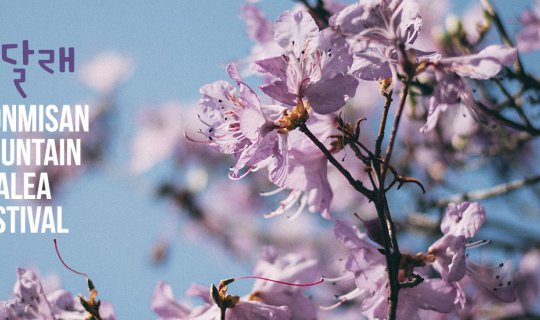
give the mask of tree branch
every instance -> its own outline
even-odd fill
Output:
[[[388,92],[390,93],[384,93],[385,101],[383,112],[379,128],[378,135],[376,140],[375,155],[378,159],[381,155],[382,149],[382,143],[384,139],[386,123],[390,106],[392,102],[392,97],[393,91]]]
[[[481,0],[481,3],[485,11],[489,15],[490,19],[495,25],[499,33],[504,44],[508,47],[514,47],[513,41],[510,38],[499,15],[489,0]],[[521,60],[519,52],[517,56],[516,68],[517,74],[522,77],[526,75]]]
[[[371,201],[374,199],[373,192],[365,187],[361,181],[354,179],[348,170],[344,168],[341,164],[324,145],[308,128],[305,123],[297,128],[306,135],[323,153],[332,165],[338,169],[342,175],[346,178],[350,185],[354,187],[357,191],[361,193],[365,196]]]
[[[406,77],[408,78],[404,81],[404,87],[401,93],[400,101],[398,107],[394,121],[390,138],[388,146],[386,150],[386,154],[383,165],[381,175],[381,180],[379,183],[383,186],[382,189],[384,189],[384,184],[386,173],[388,169],[388,165],[390,165],[390,162],[399,126],[405,105],[411,83],[410,77]]]
[[[444,207],[451,203],[455,203],[465,201],[477,201],[495,197],[501,195],[509,193],[517,190],[526,186],[535,184],[540,182],[540,174],[506,183],[501,184],[485,189],[477,190],[454,195],[447,198],[439,199],[432,204],[438,207]]]

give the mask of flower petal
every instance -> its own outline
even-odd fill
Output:
[[[292,11],[286,11],[276,20],[274,31],[274,39],[284,49],[292,51],[296,57],[300,57],[302,51],[310,52],[316,49],[318,45],[319,33],[319,29],[310,14],[304,11],[290,12]]]
[[[320,114],[328,114],[336,111],[343,107],[350,97],[354,96],[358,83],[357,79],[350,75],[339,74],[330,79],[320,81],[315,83],[311,83],[307,85],[304,91],[305,96],[307,97],[314,111]]]

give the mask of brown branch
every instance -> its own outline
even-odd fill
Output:
[[[395,320],[397,316],[397,310],[400,285],[398,276],[401,258],[401,255],[397,241],[394,224],[391,217],[386,197],[384,187],[382,190],[378,190],[378,197],[375,204],[379,220],[381,223],[383,238],[384,253],[387,265],[388,287],[388,320]]]
[[[509,35],[500,17],[492,4],[490,0],[481,0],[482,5],[487,15],[494,24],[504,44],[509,47],[514,47],[514,44]],[[506,68],[510,73],[520,80],[524,88],[529,88],[540,89],[540,81],[533,76],[527,73],[524,68],[519,52],[517,53],[516,68],[516,72],[515,73],[508,68]]]
[[[386,155],[384,160],[384,164],[388,164],[387,165],[383,165],[381,175],[381,179],[379,183],[383,186],[382,189],[384,189],[384,184],[386,173],[390,164],[390,162],[399,126],[405,105],[411,83],[410,77],[406,77],[408,78],[404,82],[404,86],[401,95],[400,100],[394,121],[390,138],[389,143],[386,150]]]
[[[389,286],[388,303],[388,320],[396,320],[400,286],[399,277],[399,271],[401,259],[401,255],[394,226],[390,212],[386,196],[385,181],[385,177],[389,167],[401,119],[405,106],[406,101],[415,71],[415,67],[408,59],[404,44],[397,44],[398,54],[398,58],[403,64],[405,75],[402,79],[403,86],[398,107],[396,112],[389,141],[386,151],[386,155],[383,162],[379,161],[376,169],[378,174],[379,182],[379,187],[377,191],[376,206],[377,214],[383,229],[385,253]],[[384,128],[386,120],[383,113],[383,119],[377,140],[382,142],[382,137],[384,137]]]
[[[323,153],[332,165],[338,169],[342,175],[346,178],[350,185],[365,196],[371,201],[374,199],[373,192],[365,187],[361,181],[357,180],[352,176],[348,170],[344,168],[341,164],[324,145],[308,128],[305,123],[297,128],[306,135]]]
[[[384,93],[385,98],[385,102],[382,116],[379,128],[378,135],[376,140],[375,155],[378,159],[381,155],[382,149],[382,143],[384,139],[385,134],[385,130],[389,109],[392,102],[392,97],[393,91],[388,92],[390,93]]]
[[[509,127],[522,131],[526,132],[532,135],[540,135],[540,129],[521,124],[505,117],[499,112],[491,109],[484,104],[478,101],[475,101],[475,104],[479,107],[481,111],[490,116],[501,123]]]
[[[383,238],[384,255],[386,259],[389,288],[388,302],[389,302],[389,319],[396,320],[398,297],[400,286],[398,276],[401,257],[395,234],[395,229],[390,214],[384,188],[377,189],[377,194],[363,186],[362,182],[354,179],[347,169],[344,168],[334,157],[328,149],[324,145],[308,128],[304,122],[297,128],[306,135],[323,153],[327,157],[328,161],[334,165],[355,189],[367,197],[370,201],[374,201],[378,216],[381,223]],[[380,173],[380,168],[378,168],[376,173]]]
[[[516,111],[516,112],[525,124],[526,127],[530,128],[534,128],[533,124],[532,124],[523,110],[522,106],[519,102],[508,90],[502,83],[499,79],[495,78],[491,79],[497,86],[508,100],[506,101],[509,101],[509,106]]]

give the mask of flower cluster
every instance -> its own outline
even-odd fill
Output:
[[[46,291],[43,286],[36,272],[20,268],[17,271],[17,280],[13,288],[13,298],[5,301],[0,301],[0,318],[8,320],[37,319],[49,320],[62,319],[78,320],[95,319],[92,315],[88,313],[81,301],[89,302],[93,302],[96,294],[94,290],[89,300],[84,300],[82,297],[74,298],[70,292],[60,288],[51,288]],[[99,317],[103,320],[115,320],[116,316],[113,308],[111,304],[106,302],[98,303]]]
[[[421,26],[435,29],[438,22],[432,16],[424,22],[421,16],[427,1],[401,0],[373,0],[347,5],[320,1],[282,13],[274,22],[268,20],[258,7],[249,3],[242,10],[249,37],[256,43],[251,56],[239,62],[241,73],[233,62],[227,66],[227,73],[237,87],[224,80],[201,86],[198,116],[202,126],[197,130],[201,137],[187,132],[188,139],[234,157],[228,177],[261,186],[275,185],[275,191],[263,193],[269,196],[287,190],[289,195],[264,217],[284,215],[295,219],[306,208],[330,220],[350,205],[362,205],[362,219],[369,235],[360,233],[350,222],[337,219],[334,238],[343,242],[349,253],[344,266],[334,263],[318,266],[321,273],[335,272],[344,267],[345,275],[329,280],[336,285],[325,291],[337,296],[338,302],[324,310],[343,309],[375,319],[407,319],[449,315],[464,316],[473,312],[468,306],[479,294],[509,303],[516,301],[515,281],[509,262],[495,267],[484,267],[468,258],[468,250],[490,242],[482,240],[471,242],[485,221],[485,209],[477,202],[450,203],[440,225],[440,238],[416,255],[401,253],[397,245],[398,227],[393,223],[386,194],[395,185],[416,184],[426,191],[421,181],[401,172],[415,173],[424,168],[435,186],[443,181],[445,169],[453,159],[460,161],[467,159],[461,154],[473,145],[482,152],[496,144],[494,138],[509,128],[532,132],[537,129],[527,117],[525,126],[500,115],[493,101],[476,93],[496,83],[508,99],[513,98],[499,78],[501,74],[535,81],[522,72],[517,50],[509,40],[502,44],[482,44],[491,25],[477,16],[485,14],[493,20],[499,19],[489,2],[467,13],[471,20],[447,21],[447,29],[430,39]],[[203,297],[203,305],[194,307],[174,301],[170,286],[161,282],[155,290],[153,308],[162,318],[238,318],[311,319],[317,316],[312,303],[296,301],[297,294],[266,293],[257,289],[242,298],[227,293],[229,282],[225,280],[202,295],[200,287],[192,287],[186,294]],[[385,99],[381,123],[374,143],[369,143],[369,119],[375,111],[366,101],[378,102]],[[404,125],[405,162],[390,162],[400,122]],[[388,147],[383,151],[386,124],[393,100],[399,101]],[[529,10],[522,20],[526,26],[518,41],[533,36],[534,14]],[[260,237],[250,232],[245,238],[257,243],[264,239],[279,246],[279,238],[266,233]],[[296,246],[314,253],[319,261],[326,260],[310,241],[299,241]],[[260,75],[259,94],[240,76]],[[249,173],[268,171],[268,179],[256,179]],[[223,221],[229,231],[245,223]],[[348,123],[347,118],[359,115],[357,123]],[[348,193],[359,193],[365,198],[361,201]],[[299,273],[288,282],[304,280]],[[284,273],[278,273],[272,278],[281,279]],[[354,283],[341,281],[354,278]],[[458,112],[445,113],[452,108]]]
[[[198,102],[184,103],[169,101],[143,109],[131,146],[130,173],[141,176],[157,166],[172,166],[168,176],[156,187],[157,195],[171,201],[174,223],[168,223],[153,252],[154,262],[164,263],[178,233],[183,239],[212,240],[231,258],[249,262],[260,251],[250,276],[229,278],[212,285],[193,285],[185,292],[190,300],[176,300],[170,283],[158,282],[149,305],[161,320],[200,319],[393,319],[487,319],[537,314],[540,254],[530,246],[538,244],[538,235],[525,226],[537,215],[537,205],[506,199],[515,190],[515,199],[538,198],[537,193],[524,190],[540,181],[534,159],[538,159],[540,78],[531,73],[526,53],[540,49],[540,6],[538,1],[523,11],[516,40],[506,28],[505,19],[488,0],[483,0],[459,16],[446,14],[450,1],[407,0],[305,1],[269,20],[255,1],[248,1],[240,12],[254,45],[248,57],[229,62],[225,67],[228,78],[202,85]],[[0,303],[0,319],[115,319],[111,305],[99,302],[92,284],[89,299],[76,299],[64,290],[46,291],[33,271],[19,269],[12,299]],[[114,53],[99,57],[82,70],[80,79],[103,96],[103,106],[93,118],[95,136],[85,137],[90,160],[103,160],[110,135],[108,127],[116,89],[133,70],[131,61]],[[250,279],[255,282],[248,292],[236,295],[236,283]],[[62,171],[52,176],[61,183],[77,173]],[[182,230],[173,229],[179,220]]]

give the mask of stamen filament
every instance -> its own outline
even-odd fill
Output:
[[[319,305],[319,309],[323,310],[324,311],[328,311],[333,310],[342,305],[347,300],[341,300],[334,304],[329,306],[323,306]]]
[[[322,283],[326,280],[322,277],[318,281],[311,283],[294,283],[267,278],[258,276],[242,276],[244,277],[234,278],[235,280],[250,279],[257,279],[276,283],[284,285],[302,287],[308,287],[317,285]]]
[[[471,243],[466,243],[466,245],[465,245],[467,249],[470,249],[482,246],[483,245],[489,244],[492,242],[489,240],[477,240],[479,241],[469,242]]]
[[[276,194],[284,190],[284,188],[277,188],[277,189],[269,191],[264,192],[260,192],[258,193],[262,196],[271,196]]]
[[[59,259],[64,266],[65,267],[69,270],[78,275],[82,276],[86,278],[89,278],[87,274],[82,272],[77,271],[68,266],[65,262],[61,256],[58,248],[57,241],[55,238],[54,240],[53,240],[56,252]]]
[[[330,282],[338,282],[343,280],[352,279],[354,278],[354,274],[352,273],[348,273],[342,276],[332,278],[326,277],[324,277],[325,281]]]

